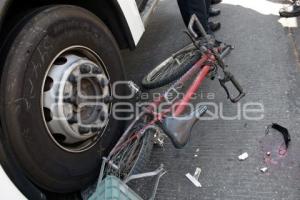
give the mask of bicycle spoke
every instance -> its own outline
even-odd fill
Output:
[[[163,67],[155,73],[154,73],[150,79],[151,81],[163,79],[166,75],[171,74],[179,68],[184,64],[188,63],[193,57],[197,55],[197,53],[201,53],[197,50],[195,50],[191,51],[185,52],[176,56]]]
[[[138,137],[138,133],[143,130],[144,126],[144,123],[147,122],[146,118],[140,118],[140,123],[136,123],[136,125],[132,127],[131,134],[128,135],[127,139],[124,139],[124,142],[120,143],[115,149],[114,153],[111,155],[110,160],[112,163],[110,166],[108,163],[108,167],[105,170],[105,174],[108,175],[108,174],[117,176],[121,179],[125,178],[132,173],[132,170],[136,162],[135,162],[139,155],[141,149],[143,145],[143,137]],[[112,164],[118,166],[118,169],[112,167]]]

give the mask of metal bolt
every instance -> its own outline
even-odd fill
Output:
[[[64,101],[66,103],[75,104],[76,103],[76,99],[73,97],[67,97],[69,98],[65,98]]]
[[[104,78],[103,77],[100,81],[100,86],[103,87],[107,86],[109,84],[109,80],[108,80]]]
[[[83,64],[85,65],[81,65],[80,68],[80,72],[83,74],[89,73],[91,71],[91,67],[89,65]]]
[[[75,77],[72,73],[68,78],[68,80],[69,82],[75,84],[73,83],[77,83],[77,80],[76,75]]]
[[[101,74],[102,72],[102,70],[98,67],[94,66],[92,70],[93,73],[96,74]]]
[[[86,127],[81,127],[81,125],[78,129],[79,133],[81,134],[85,134],[90,132],[90,128]]]
[[[69,119],[68,118],[68,123],[73,124],[77,123],[78,121],[77,117],[78,116],[74,115]]]
[[[101,121],[104,121],[106,117],[106,113],[103,111],[101,111],[99,116]]]
[[[93,132],[98,132],[102,129],[100,128],[98,128],[94,127],[90,130]]]
[[[112,96],[108,96],[104,98],[104,103],[111,103],[113,101],[113,97]]]

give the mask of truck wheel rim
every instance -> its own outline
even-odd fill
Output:
[[[111,106],[111,90],[110,79],[108,75],[106,67],[99,56],[95,52],[88,48],[81,46],[72,46],[60,52],[53,60],[48,68],[43,82],[41,96],[41,104],[43,119],[47,130],[52,140],[61,148],[67,151],[75,153],[85,151],[95,145],[104,133],[109,121]]]

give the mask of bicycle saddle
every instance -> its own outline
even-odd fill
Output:
[[[195,111],[189,115],[181,117],[166,117],[162,123],[162,128],[167,136],[169,137],[175,147],[176,148],[180,149],[184,147],[187,143],[191,135],[192,129],[194,125],[199,119],[207,110],[207,106],[201,106]]]

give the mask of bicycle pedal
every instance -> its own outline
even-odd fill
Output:
[[[128,87],[131,92],[132,95],[133,93],[133,97],[136,98],[140,98],[142,92],[139,86],[132,81],[128,81],[127,84]]]

